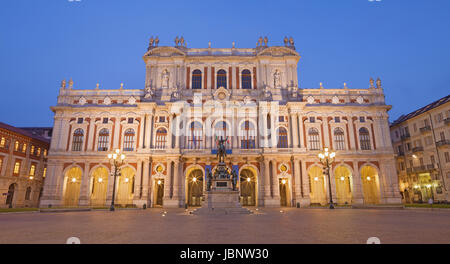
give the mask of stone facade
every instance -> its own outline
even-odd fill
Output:
[[[38,207],[46,175],[47,161],[47,154],[49,147],[49,140],[43,137],[33,134],[29,131],[14,127],[0,122],[0,208],[13,207]]]
[[[201,205],[205,187],[205,174],[217,166],[216,145],[218,137],[227,139],[227,166],[239,175],[240,202],[244,205],[267,206],[304,206],[327,203],[328,178],[323,175],[317,155],[325,146],[335,150],[338,156],[331,170],[331,183],[334,202],[341,204],[395,204],[401,202],[389,129],[387,113],[391,107],[385,104],[384,95],[380,80],[370,82],[368,89],[350,89],[344,83],[344,88],[334,89],[317,88],[300,90],[297,74],[297,65],[300,58],[292,39],[285,39],[285,46],[267,46],[267,38],[258,40],[256,48],[199,48],[187,48],[183,40],[177,38],[174,46],[160,46],[152,39],[143,59],[146,67],[145,87],[141,89],[125,89],[123,84],[117,89],[96,89],[85,90],[73,89],[73,80],[61,84],[57,105],[50,108],[55,114],[53,136],[49,155],[48,174],[41,206],[54,205],[78,206],[83,205],[107,205],[111,202],[113,181],[107,154],[119,147],[127,155],[125,168],[128,173],[118,178],[116,204],[123,205],[176,207]]]
[[[450,174],[450,95],[434,102],[409,114],[402,116],[391,124],[391,136],[396,157],[398,175],[403,201],[406,203],[427,203],[431,197],[435,202],[449,202]]]

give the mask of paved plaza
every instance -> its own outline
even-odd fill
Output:
[[[443,210],[357,209],[299,209],[295,208],[273,209],[260,209],[254,215],[209,215],[205,216],[187,215],[183,209],[173,209],[169,210],[152,208],[145,210],[118,210],[114,212],[104,211],[44,213],[0,213],[0,243],[51,243],[62,244],[70,237],[78,237],[82,243],[359,243],[365,243],[369,237],[378,237],[382,243],[450,243],[450,210]]]

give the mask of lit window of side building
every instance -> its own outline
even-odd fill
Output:
[[[118,180],[116,206],[180,207],[201,205],[206,189],[206,172],[215,170],[218,161],[216,157],[218,139],[225,139],[227,168],[235,171],[239,178],[237,183],[241,204],[252,206],[306,206],[328,203],[328,178],[324,176],[317,154],[326,147],[336,150],[336,160],[331,170],[331,184],[333,200],[338,204],[397,204],[401,202],[389,130],[388,113],[391,106],[385,104],[381,81],[370,80],[369,87],[362,89],[340,88],[336,89],[316,88],[299,88],[297,67],[300,56],[290,40],[283,46],[269,46],[262,39],[255,48],[189,48],[178,42],[173,46],[156,46],[153,40],[143,58],[146,69],[145,86],[132,89],[123,84],[116,88],[75,89],[72,80],[62,82],[57,104],[51,108],[55,115],[53,136],[49,155],[48,176],[41,205],[68,206],[108,205],[112,198],[112,178],[107,154],[118,148],[127,153],[126,163]]]
[[[450,94],[428,105],[406,115],[403,115],[393,122],[390,127],[393,147],[396,154],[396,163],[399,179],[399,183],[403,201],[405,203],[428,203],[430,198],[437,202],[442,202],[449,201],[450,173]]]
[[[47,152],[50,142],[48,139],[36,134],[31,133],[30,131],[8,125],[0,122],[0,192],[4,194],[0,198],[0,208],[15,207],[38,207],[43,191],[44,181],[46,176],[47,164]]]

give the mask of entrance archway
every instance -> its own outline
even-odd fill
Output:
[[[195,168],[188,172],[188,177],[186,178],[187,190],[187,202],[188,206],[201,206],[201,201],[203,194],[203,172],[201,169]]]
[[[163,206],[164,188],[164,179],[160,178],[162,179],[155,179],[154,186],[154,205],[155,207],[159,207]]]
[[[10,185],[8,189],[8,192],[6,201],[6,205],[9,205],[7,206],[11,208],[13,207],[13,203],[14,195],[16,187],[17,184],[14,183]]]
[[[336,167],[335,171],[334,172],[336,187],[337,203],[340,204],[351,204],[352,196],[352,187],[351,176],[352,178],[351,171],[346,167],[341,165],[341,166]]]
[[[133,203],[134,185],[135,178],[135,174],[134,170],[130,167],[125,167],[121,169],[121,176],[117,179],[118,181],[117,194],[115,203],[122,206],[132,205]]]
[[[103,206],[106,204],[106,200],[108,183],[108,174],[109,176],[108,170],[104,167],[98,167],[92,172],[91,181],[91,197],[90,202],[91,206]]]
[[[370,165],[366,165],[361,168],[362,185],[363,189],[364,203],[369,204],[378,204],[379,202],[379,184],[378,173],[376,169]]]
[[[280,206],[290,206],[290,197],[289,182],[287,178],[280,178],[279,180],[279,184],[280,202]]]
[[[78,204],[80,192],[81,180],[82,176],[82,172],[81,168],[77,167],[72,167],[66,172],[64,181],[65,181],[64,201],[64,205],[67,206],[77,206]]]
[[[317,166],[314,166],[309,169],[308,173],[310,182],[310,198],[311,204],[320,204],[322,205],[327,204],[326,198],[325,185],[325,181],[323,173],[321,168]]]
[[[257,181],[256,176],[253,170],[254,169],[246,168],[241,170],[240,175],[240,200],[242,205],[245,206],[256,206],[256,189]]]

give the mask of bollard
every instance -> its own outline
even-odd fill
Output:
[[[147,205],[145,204],[143,204],[143,209],[144,211],[147,207]]]

